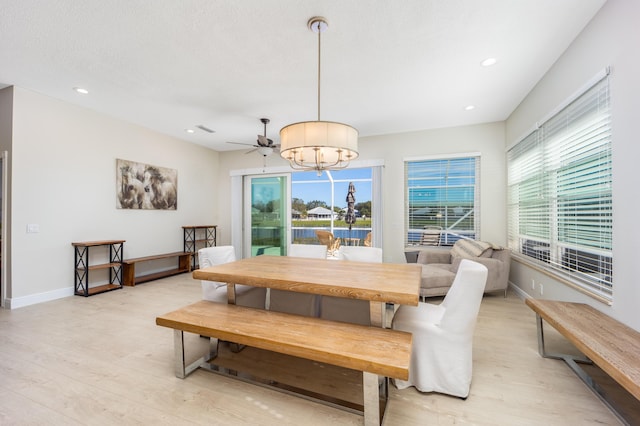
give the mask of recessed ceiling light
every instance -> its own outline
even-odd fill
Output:
[[[72,89],[78,93],[83,94],[88,94],[89,92],[88,90],[80,87],[75,87]]]
[[[192,134],[196,132],[192,129],[185,129],[185,132]]]
[[[486,67],[494,65],[497,63],[497,59],[495,58],[488,58],[484,60],[481,63],[482,66]]]
[[[467,111],[470,111],[476,108],[475,107],[474,105],[468,105],[465,107],[463,108]]]

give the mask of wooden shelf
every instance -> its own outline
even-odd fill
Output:
[[[105,292],[122,288],[122,272],[123,244],[126,240],[101,240],[103,241],[71,242],[75,252],[74,259],[74,294],[86,297]],[[89,260],[89,249],[98,246],[108,247],[108,263],[90,265]],[[108,270],[109,280],[107,284],[90,287],[90,271],[95,271],[98,270]]]
[[[118,284],[106,284],[102,285],[96,286],[88,288],[88,294],[89,296],[109,291],[116,290],[122,288],[122,286]],[[75,295],[85,296],[85,294],[76,292]]]
[[[195,226],[182,226],[183,230],[183,238],[184,242],[183,247],[184,251],[192,253],[192,269],[196,269],[200,266],[197,260],[197,253],[200,248],[212,247],[217,245],[217,225],[197,225]]]
[[[80,242],[72,242],[71,244],[75,247],[83,247],[104,246],[108,245],[121,244],[123,243],[127,240],[104,240],[102,241]]]
[[[106,269],[116,267],[118,267],[122,264],[118,262],[116,263],[111,263],[103,264],[91,265],[87,268],[77,268],[78,271],[89,270],[95,270]]]
[[[175,269],[167,270],[151,274],[135,277],[134,282],[138,284],[158,279],[166,277],[180,274],[185,273],[191,270],[188,268],[177,268]]]

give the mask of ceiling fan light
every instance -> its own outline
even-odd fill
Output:
[[[257,148],[257,150],[260,154],[266,157],[267,156],[271,155],[273,152],[273,148],[269,147],[261,147]]]

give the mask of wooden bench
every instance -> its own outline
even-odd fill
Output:
[[[212,370],[210,362],[216,355],[213,343],[211,352],[189,365],[185,364],[183,331],[191,333],[338,366],[363,372],[364,405],[362,409],[366,425],[380,425],[387,397],[387,379],[383,380],[384,395],[381,407],[378,375],[407,380],[411,354],[412,334],[400,331],[339,322],[207,301],[200,301],[156,318],[157,325],[174,329],[175,362],[176,376],[182,379],[199,367]]]
[[[175,252],[171,253],[168,253],[129,259],[123,260],[122,264],[123,270],[123,285],[132,286],[136,284],[142,283],[191,271],[191,257],[192,253],[188,252]],[[178,264],[177,268],[162,271],[141,276],[136,276],[135,269],[136,263],[159,260],[176,257],[178,258]]]
[[[593,362],[637,399],[640,400],[640,333],[586,304],[533,299],[528,297],[526,304],[536,313],[538,338],[538,348],[541,356],[551,358],[564,360],[570,367],[622,421],[627,422],[613,401],[609,400],[589,375],[578,366],[577,362]],[[555,354],[546,352],[544,340],[543,320],[553,327],[588,358],[584,359],[564,354]]]

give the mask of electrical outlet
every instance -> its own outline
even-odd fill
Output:
[[[540,295],[543,295],[543,286],[544,285],[540,284],[539,283]]]
[[[39,231],[39,225],[37,224],[28,224],[27,227],[27,233],[38,233]]]
[[[532,290],[535,290],[535,281],[533,278],[531,281],[531,286]]]

